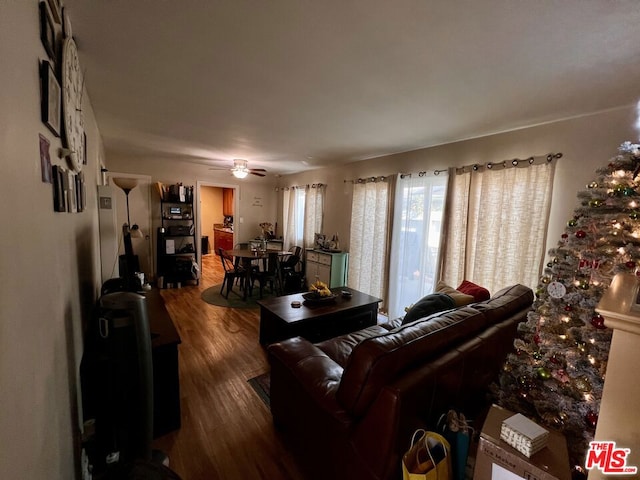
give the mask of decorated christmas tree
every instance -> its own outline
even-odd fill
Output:
[[[509,355],[504,365],[497,394],[499,403],[505,407],[524,414],[541,424],[560,430],[565,434],[574,471],[580,472],[588,447],[588,442],[592,440],[597,422],[612,332],[604,324],[604,319],[594,310],[616,272],[637,272],[640,261],[640,145],[625,142],[606,166],[597,170],[597,176],[578,196],[580,204],[575,210],[557,247],[549,251],[549,260],[536,291],[536,299],[526,321],[520,324],[518,338],[514,341],[515,352]]]

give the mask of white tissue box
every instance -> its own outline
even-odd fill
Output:
[[[537,424],[521,414],[516,414],[503,421],[501,427],[500,438],[524,455],[530,457],[545,447],[548,441],[549,432]]]

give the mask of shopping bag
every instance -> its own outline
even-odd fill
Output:
[[[441,435],[435,432],[426,431],[422,429],[418,429],[414,433],[412,437],[409,450],[403,455],[402,462],[403,480],[451,480],[450,446],[447,440]]]
[[[442,415],[438,422],[438,429],[449,443],[451,448],[452,480],[465,480],[465,474],[471,436],[473,431],[463,413],[459,413],[454,410],[449,410],[447,413]]]

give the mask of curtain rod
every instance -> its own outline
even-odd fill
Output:
[[[344,179],[344,183],[370,183],[380,181],[385,181],[389,178],[388,174],[387,176],[373,176],[364,178],[360,178],[348,180]]]
[[[314,184],[309,184],[298,186],[277,187],[275,187],[275,191],[277,192],[281,190],[284,191],[292,189],[305,188],[317,188],[326,187],[326,184],[320,183],[312,183]]]
[[[433,175],[437,176],[441,173],[449,171],[446,169],[437,169],[432,172],[434,174]],[[403,179],[406,177],[410,177],[414,174],[410,173],[401,173],[399,178]],[[421,172],[417,172],[418,177],[422,177],[431,172],[428,171],[419,171]]]
[[[546,155],[537,156],[533,156],[523,159],[516,158],[511,160],[504,160],[501,162],[489,162],[485,164],[474,164],[456,168],[455,171],[456,175],[461,174],[471,171],[478,171],[486,169],[489,170],[495,170],[513,167],[517,167],[522,164],[524,167],[535,164],[536,162],[541,163],[540,161],[545,161],[549,163],[556,159],[562,158],[563,154],[559,152],[557,153],[550,153]]]

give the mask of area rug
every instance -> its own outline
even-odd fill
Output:
[[[201,294],[202,300],[212,305],[233,308],[258,308],[256,301],[259,300],[259,291],[256,286],[253,290],[253,295],[248,296],[246,300],[243,300],[241,291],[238,286],[234,285],[232,292],[230,292],[228,299],[220,294],[221,284],[219,284],[204,290]],[[269,288],[265,288],[262,299],[269,298],[273,296],[269,290]]]
[[[249,379],[248,382],[254,390],[266,405],[270,408],[270,372],[265,373],[260,375]]]

